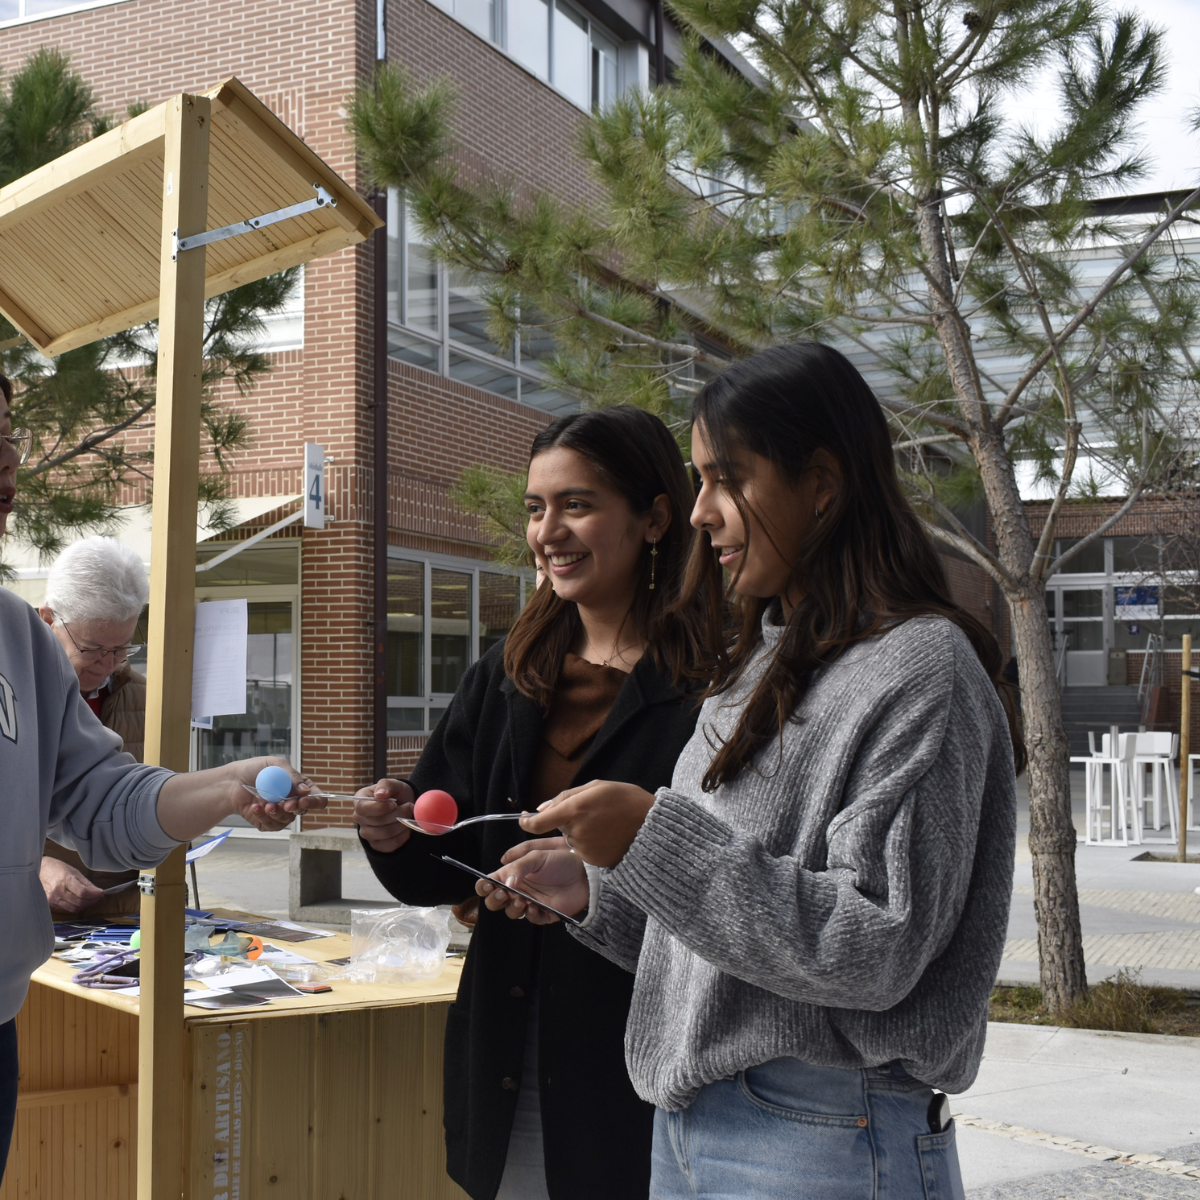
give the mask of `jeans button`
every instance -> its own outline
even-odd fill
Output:
[[[865,1117],[861,1117],[857,1119],[857,1124],[860,1128],[868,1126],[868,1119]]]
[[[509,991],[510,998],[521,999],[525,997],[525,993],[524,989],[518,986],[514,986]]]
[[[513,1091],[518,1091],[518,1085],[516,1080],[511,1077],[504,1077],[501,1082],[501,1086],[504,1090]]]

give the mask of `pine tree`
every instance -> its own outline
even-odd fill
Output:
[[[152,424],[155,399],[155,323],[65,353],[49,362],[22,340],[10,324],[0,316],[0,371],[15,381],[14,424],[33,430],[33,454],[19,474],[13,530],[49,558],[76,536],[109,530],[117,511],[115,502],[123,485],[152,482],[152,452],[127,444],[127,436]],[[199,497],[203,522],[213,529],[227,528],[233,519],[226,478],[230,455],[250,443],[250,425],[245,415],[217,400],[217,388],[228,380],[244,395],[271,366],[269,356],[253,348],[268,315],[285,308],[296,286],[298,269],[246,285],[209,302],[206,315],[203,421],[213,469],[202,470]],[[97,110],[92,90],[60,50],[41,48],[6,82],[0,79],[0,188],[114,126],[117,121]],[[145,107],[130,108],[131,117]]]
[[[781,341],[819,337],[859,354],[875,374],[910,490],[939,545],[981,566],[1006,596],[1019,669],[1029,768],[1032,852],[1042,987],[1047,1005],[1056,1010],[1087,990],[1075,875],[1067,744],[1044,597],[1046,580],[1192,456],[1180,414],[1195,402],[1196,372],[1189,349],[1200,330],[1200,276],[1173,240],[1175,224],[1200,193],[1147,220],[1114,216],[1096,199],[1128,191],[1146,172],[1136,138],[1138,108],[1164,85],[1163,32],[1128,14],[1111,15],[1090,0],[669,0],[684,33],[684,54],[670,86],[627,96],[585,124],[579,149],[603,192],[597,204],[573,208],[507,180],[467,185],[455,167],[451,84],[419,89],[394,67],[381,71],[357,94],[349,116],[364,160],[379,184],[402,189],[418,224],[444,259],[486,281],[495,338],[512,338],[533,312],[559,339],[553,375],[591,404],[628,399],[676,418],[689,391],[727,359]],[[1088,537],[1056,555],[1055,529],[1064,504],[1104,470],[1122,481],[1128,499]],[[1018,465],[1027,464],[1054,492],[1048,520],[1035,537],[1017,485]],[[1032,80],[1048,70],[1057,81],[1057,108],[1046,132],[1018,116]],[[762,75],[752,81],[705,50],[706,36],[736,44]],[[977,539],[957,514],[971,497],[986,504],[995,543]]]

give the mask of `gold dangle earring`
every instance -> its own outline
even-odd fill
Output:
[[[651,560],[651,573],[649,585],[649,590],[655,590],[656,561],[657,555],[657,538],[652,539]]]

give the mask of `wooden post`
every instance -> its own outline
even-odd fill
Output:
[[[175,232],[184,237],[206,230],[211,102],[204,96],[181,95],[172,100],[166,124],[161,246],[159,327],[145,749],[146,761],[181,771],[188,770],[194,621],[196,534],[204,326],[205,252],[203,246],[173,257]],[[180,847],[155,871],[153,894],[143,894],[140,987],[137,1200],[179,1200],[183,1185],[183,911],[185,907],[184,848]]]
[[[1182,641],[1180,758],[1179,816],[1179,833],[1177,861],[1187,862],[1187,827],[1188,795],[1190,783],[1190,700],[1191,634],[1183,634]]]

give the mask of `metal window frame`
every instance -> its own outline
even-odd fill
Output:
[[[410,550],[404,547],[389,547],[389,566],[392,561],[419,563],[423,566],[423,657],[422,670],[424,694],[419,696],[388,696],[388,707],[422,708],[424,712],[424,729],[389,731],[389,736],[424,736],[433,731],[429,711],[447,707],[454,693],[432,692],[432,570],[441,569],[471,576],[470,630],[468,648],[468,667],[478,661],[480,629],[480,572],[513,576],[518,580],[518,614],[530,596],[534,573],[531,569],[429,552]]]
[[[515,376],[519,382],[517,403],[527,403],[523,398],[526,384],[539,390],[551,382],[537,370],[523,363],[521,338],[518,330],[512,361],[458,342],[451,337],[449,317],[449,271],[444,263],[437,262],[437,330],[418,327],[408,323],[408,306],[409,244],[407,207],[398,189],[389,189],[389,219],[393,209],[397,215],[400,250],[400,277],[398,283],[400,322],[389,321],[389,327],[417,340],[436,350],[437,364],[436,374],[443,378],[450,379],[450,357],[452,353]]]

